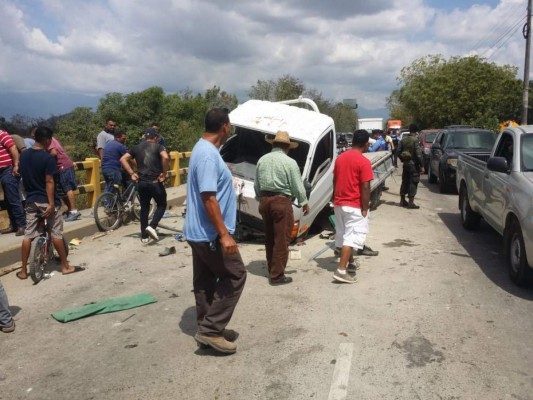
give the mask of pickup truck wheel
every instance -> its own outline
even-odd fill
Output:
[[[529,267],[525,251],[525,247],[522,233],[519,221],[513,220],[510,225],[506,234],[506,255],[508,260],[509,274],[512,281],[519,286],[526,286],[532,282],[533,274],[533,270]]]
[[[431,168],[431,162],[429,162],[428,167],[428,182],[433,184],[437,182],[437,178],[436,177],[433,173],[432,169]]]
[[[459,201],[460,213],[462,225],[465,229],[469,230],[473,230],[478,228],[480,220],[480,215],[473,211],[470,206],[468,198],[468,193],[466,188],[464,184],[460,187],[459,197]]]

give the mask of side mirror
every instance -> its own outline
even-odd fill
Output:
[[[309,198],[311,193],[312,187],[310,183],[306,178],[303,182],[307,198],[308,200]]]
[[[433,143],[431,147],[432,150],[442,150],[442,148],[440,144],[441,143]]]
[[[487,162],[487,169],[494,172],[509,173],[509,166],[507,162],[507,159],[503,157],[491,157]]]

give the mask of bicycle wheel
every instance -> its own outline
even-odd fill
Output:
[[[32,241],[29,259],[29,270],[32,281],[37,284],[42,280],[47,263],[46,254],[46,248],[47,242],[45,237],[39,237]]]
[[[121,221],[120,217],[121,211],[121,207],[119,203],[118,195],[114,193],[105,192],[100,194],[94,206],[93,212],[96,224],[99,230],[106,231],[117,229],[120,225]]]
[[[134,197],[133,204],[133,211],[134,215],[137,220],[140,220],[140,202],[139,193],[137,192]],[[155,212],[156,208],[156,203],[154,199],[151,199],[148,218],[151,219],[153,216]]]
[[[51,245],[51,250],[53,253],[53,254],[55,261],[60,262],[60,258],[59,254],[53,245],[52,247]],[[63,237],[63,243],[65,250],[66,257],[68,258],[69,252],[69,247],[65,237]]]

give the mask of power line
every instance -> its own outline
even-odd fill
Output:
[[[500,44],[491,54],[487,59],[490,60],[502,47],[506,45],[513,36],[514,33],[519,29],[520,29],[520,26],[517,26],[511,33],[505,40],[505,41]],[[525,18],[527,18],[526,16]]]
[[[496,23],[493,27],[488,33],[476,42],[469,52],[471,52],[479,48],[487,47],[491,41],[494,41],[493,37],[496,32],[499,38],[506,29],[506,25],[503,23]],[[511,17],[517,13],[522,6],[521,4],[517,3],[513,8],[509,8],[499,19],[501,21],[508,21]]]
[[[494,48],[496,48],[495,52],[502,47],[503,43],[506,43],[515,32],[518,29],[522,26],[524,21],[527,19],[527,15],[522,17],[506,30],[501,36],[491,43],[489,47],[479,56],[483,57],[490,51]]]

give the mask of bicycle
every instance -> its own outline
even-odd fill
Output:
[[[121,190],[121,185],[115,184],[114,187],[116,190],[112,192],[104,192],[99,195],[93,209],[93,213],[96,225],[100,231],[108,231],[116,229],[130,220],[135,219],[140,220],[140,200],[137,188],[137,183],[132,181],[123,193]],[[149,218],[153,216],[156,208],[156,204],[153,198],[150,203]]]
[[[38,224],[38,228],[40,235],[32,241],[29,259],[29,270],[32,281],[36,284],[40,282],[45,275],[48,264],[53,259],[59,258],[55,251],[50,229],[47,222],[47,219],[41,215],[38,215],[39,220]],[[68,256],[69,248],[65,238],[63,236],[63,244],[65,248],[66,255]]]

